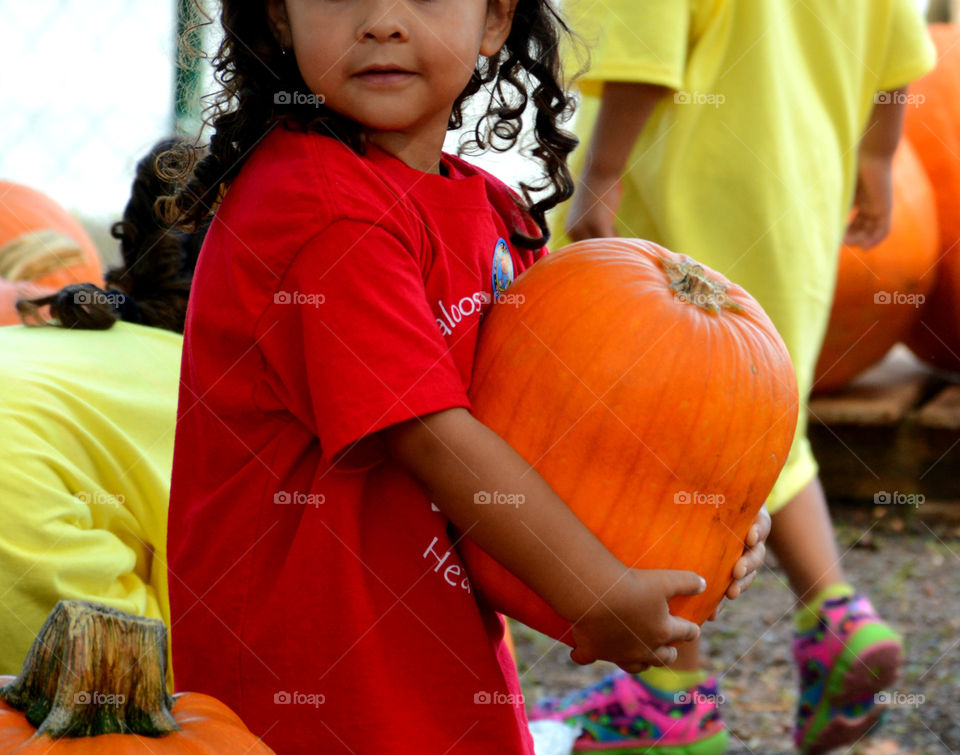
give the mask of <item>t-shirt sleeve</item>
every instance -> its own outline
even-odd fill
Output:
[[[378,226],[355,220],[339,220],[328,226],[301,249],[274,293],[274,300],[258,323],[258,344],[268,364],[274,392],[319,438],[325,459],[332,461],[356,442],[392,424],[448,408],[469,407],[466,389],[427,300],[420,264],[410,243]]]
[[[682,89],[688,53],[692,9],[688,0],[607,0],[599,4],[587,0],[573,0],[566,11],[568,23],[589,49],[589,68],[577,82],[585,95],[598,96],[603,81],[638,82],[656,84],[676,89]],[[567,68],[572,76],[585,61],[572,54],[567,59]]]
[[[879,75],[878,90],[883,92],[895,90],[920,77],[932,69],[936,59],[936,52],[926,28],[926,24],[914,0],[893,0],[889,28],[889,42],[883,68]]]

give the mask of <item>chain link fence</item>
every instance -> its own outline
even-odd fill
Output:
[[[199,95],[209,77],[202,66],[186,72],[177,68],[177,40],[179,32],[193,19],[192,0],[99,0],[95,4],[85,0],[0,0],[0,64],[4,73],[0,96],[0,179],[26,184],[51,196],[75,214],[87,226],[108,263],[116,258],[115,243],[105,230],[118,218],[126,201],[136,162],[155,141],[178,130],[187,133],[199,128]]]

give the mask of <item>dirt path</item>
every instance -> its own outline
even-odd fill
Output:
[[[957,518],[938,516],[917,516],[912,509],[901,517],[884,508],[833,508],[844,568],[852,582],[870,595],[876,607],[906,639],[906,662],[902,678],[890,692],[893,700],[883,724],[857,746],[836,751],[857,755],[937,755],[960,752],[960,504],[955,504]],[[731,732],[729,753],[765,755],[794,752],[790,735],[796,698],[797,676],[791,656],[792,595],[782,573],[772,558],[749,591],[726,609],[704,632],[704,648],[710,672],[721,676],[724,700],[723,713]],[[614,668],[607,663],[581,668],[569,661],[566,648],[524,627],[514,626],[521,677],[528,703],[597,680]]]

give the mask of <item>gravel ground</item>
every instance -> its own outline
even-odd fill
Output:
[[[859,755],[936,755],[960,752],[960,503],[927,505],[901,516],[884,507],[832,507],[844,568],[850,581],[869,594],[876,608],[906,639],[906,661],[901,678],[891,690],[892,703],[882,723],[857,745],[835,751]],[[791,733],[798,680],[791,656],[792,596],[783,573],[771,556],[751,588],[738,601],[729,604],[716,622],[706,624],[702,646],[710,672],[720,676],[724,698],[723,713],[731,732],[729,753],[765,755],[793,752]],[[615,667],[602,663],[580,668],[570,661],[566,647],[521,625],[513,624],[521,676],[528,703],[596,681]]]

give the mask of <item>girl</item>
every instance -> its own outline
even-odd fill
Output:
[[[119,239],[123,263],[107,272],[108,292],[93,283],[73,284],[50,296],[17,303],[22,317],[34,323],[41,307],[48,307],[57,328],[0,327],[0,439],[4,468],[0,481],[0,674],[19,674],[25,655],[45,619],[59,599],[86,599],[169,623],[166,558],[166,525],[183,323],[190,278],[200,245],[198,236],[184,237],[161,224],[154,212],[155,198],[173,189],[154,175],[155,157],[175,144],[164,139],[139,162],[129,202],[111,232]]]
[[[467,398],[479,322],[498,290],[545,252],[544,212],[571,193],[565,158],[575,143],[557,122],[570,108],[561,86],[556,44],[562,27],[547,0],[225,0],[221,17],[225,38],[216,62],[223,86],[210,156],[196,164],[183,191],[167,202],[167,217],[187,225],[201,221],[220,199],[197,269],[188,312],[170,508],[170,584],[174,667],[181,688],[214,693],[280,753],[532,753],[516,671],[503,642],[503,623],[490,607],[479,604],[454,549],[452,525],[467,533],[576,624],[574,660],[586,663],[603,657],[634,671],[672,660],[674,643],[697,636],[698,627],[670,615],[665,602],[674,595],[699,593],[704,582],[692,573],[628,570],[597,541],[503,439],[471,417]],[[547,178],[537,187],[525,187],[522,203],[497,180],[440,148],[470,96],[488,84],[495,93],[475,138],[485,145],[491,132],[513,144],[530,99],[536,107],[536,152]],[[762,559],[766,519],[760,516],[733,577],[745,581]],[[521,493],[527,502],[516,508],[473,505],[484,489]],[[548,193],[533,203],[529,189]]]
[[[648,238],[693,256],[747,288],[769,313],[791,352],[802,398],[809,394],[818,353],[828,319],[841,239],[867,248],[883,239],[889,226],[892,158],[899,137],[905,85],[932,66],[932,50],[914,0],[804,0],[649,1],[607,0],[601,4],[577,1],[568,7],[575,28],[596,44],[589,73],[579,82],[585,99],[576,125],[586,142],[575,161],[582,176],[565,218],[557,218],[572,239],[621,234]],[[804,751],[819,751],[859,739],[878,719],[874,695],[894,680],[901,660],[901,640],[844,578],[825,499],[806,435],[806,411],[801,411],[795,443],[768,503],[775,522],[770,541],[799,601],[794,649],[801,681],[794,741]],[[646,746],[671,752],[723,753],[727,741],[710,694],[699,695],[704,703],[665,714],[662,700],[682,691],[694,698],[706,683],[695,644],[682,648],[676,674],[654,668],[639,678],[618,677],[562,700],[544,701],[535,716],[591,721],[580,747],[591,750]],[[598,711],[620,709],[605,728],[592,722]],[[847,226],[851,199],[857,209]]]

